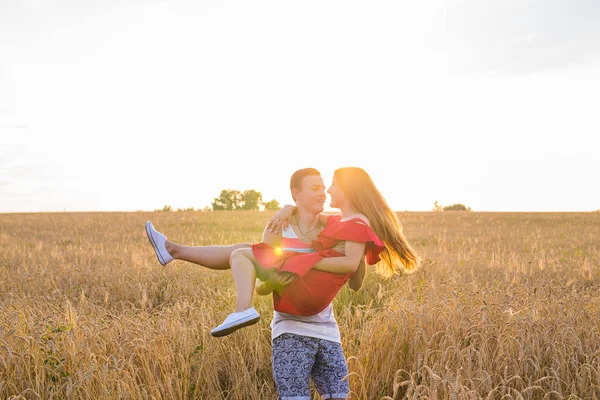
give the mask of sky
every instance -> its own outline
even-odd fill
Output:
[[[600,209],[600,134],[600,3],[596,0],[517,0],[273,1],[24,0],[0,3],[0,212],[153,210],[168,205],[174,208],[206,208],[223,189],[260,190],[264,200],[290,204],[289,177],[298,168],[313,167],[320,170],[328,186],[337,167],[358,166],[366,170],[394,210],[430,211],[435,200],[444,205],[462,203],[477,211],[590,211]]]

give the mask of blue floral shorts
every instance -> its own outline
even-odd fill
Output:
[[[349,391],[348,379],[341,380],[348,374],[348,369],[341,344],[336,342],[288,333],[275,337],[272,344],[272,360],[273,374],[280,400],[310,400],[309,378],[311,378],[315,387],[323,399],[347,398]]]

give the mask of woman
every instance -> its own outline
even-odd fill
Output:
[[[399,221],[367,173],[362,168],[348,167],[335,170],[332,184],[328,191],[331,196],[331,207],[340,208],[341,216],[329,216],[325,228],[312,243],[316,253],[287,252],[264,243],[254,245],[250,248],[240,248],[232,252],[231,265],[237,293],[236,311],[210,333],[216,336],[223,336],[258,321],[259,315],[252,305],[252,295],[257,275],[268,275],[270,269],[294,273],[299,276],[278,293],[273,293],[275,310],[297,315],[313,315],[326,307],[344,284],[356,271],[362,257],[366,254],[368,264],[379,263],[385,273],[389,274],[414,270],[418,263],[418,258],[404,237]]]

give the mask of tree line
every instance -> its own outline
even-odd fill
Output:
[[[218,197],[211,203],[213,211],[226,210],[241,210],[256,211],[260,210],[261,206],[266,210],[276,210],[280,208],[280,205],[278,201],[274,199],[267,202],[263,202],[262,193],[255,190],[246,190],[243,191],[223,189]]]
[[[242,191],[236,190],[225,189],[221,191],[220,196],[215,198],[210,207],[206,207],[197,210],[202,211],[239,210],[258,211],[263,207],[264,210],[279,210],[281,207],[279,202],[274,199],[267,202],[263,202],[262,193],[255,190],[246,190]],[[173,209],[170,205],[166,205],[162,208],[153,210],[156,212],[189,211],[195,211],[194,207]]]
[[[433,206],[432,211],[468,211],[472,211],[472,209],[460,203],[454,204],[448,206],[444,206],[442,205],[436,200]]]
[[[246,190],[242,191],[227,189],[223,189],[218,197],[215,198],[210,207],[206,207],[201,211],[232,211],[236,210],[253,211],[259,211],[262,206],[264,210],[279,210],[281,207],[279,202],[274,199],[267,202],[263,201],[262,193],[255,190]],[[472,209],[460,203],[444,206],[435,200],[432,211],[472,211]],[[167,205],[160,209],[154,211],[174,211],[171,206]],[[177,209],[177,211],[194,211],[193,207],[184,209]]]

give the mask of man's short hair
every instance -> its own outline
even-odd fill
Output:
[[[290,180],[290,192],[295,188],[301,190],[302,188],[303,179],[308,176],[316,175],[317,176],[321,176],[320,172],[313,168],[306,168],[295,171]],[[293,193],[292,196],[293,199]]]

